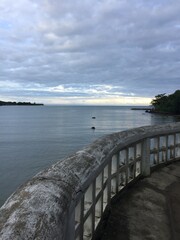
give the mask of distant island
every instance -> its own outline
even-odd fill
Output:
[[[41,106],[45,105],[41,103],[37,103],[25,102],[15,102],[7,101],[9,102],[1,101],[0,102],[0,106]]]

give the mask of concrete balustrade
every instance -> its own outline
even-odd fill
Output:
[[[74,240],[91,240],[104,211],[111,199],[113,197],[130,183],[142,176],[148,176],[151,170],[157,166],[175,161],[180,160],[180,123],[173,123],[164,125],[142,127],[109,135],[97,140],[82,150],[69,157],[58,162],[48,169],[39,173],[15,192],[6,202],[0,210],[0,239],[4,240],[7,239],[51,239]]]

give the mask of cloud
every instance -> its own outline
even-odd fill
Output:
[[[0,59],[1,63],[0,80],[0,96],[9,100],[23,96],[33,101],[38,98],[48,102],[60,102],[61,97],[67,98],[69,103],[71,97],[79,102],[83,96],[83,103],[87,97],[93,104],[93,99],[110,99],[111,103],[118,103],[115,99],[124,97],[129,102],[126,98],[132,95],[140,99],[149,99],[162,92],[170,93],[179,88],[180,64],[180,18],[179,14],[180,8],[180,2],[173,0],[156,0],[151,1],[139,0],[110,0],[75,1],[69,0],[65,1],[51,0],[20,0],[16,2],[9,0],[0,0]]]

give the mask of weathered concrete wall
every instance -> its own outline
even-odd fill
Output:
[[[73,202],[75,202],[79,193],[84,192],[88,185],[94,178],[99,171],[116,151],[136,141],[149,137],[169,132],[169,133],[173,132],[180,131],[180,123],[143,127],[109,135],[94,142],[82,150],[67,158],[59,161],[50,168],[41,172],[17,190],[6,202],[0,209],[0,239],[4,240],[37,239],[61,239],[65,239],[66,226],[69,209]]]

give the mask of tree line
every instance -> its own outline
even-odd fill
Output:
[[[165,93],[157,95],[151,102],[152,106],[153,104],[154,110],[152,111],[156,112],[167,113],[177,114],[180,114],[180,90],[176,90],[173,94],[167,95]]]
[[[9,102],[1,101],[0,102],[0,106],[30,106],[28,105],[32,106],[39,105],[44,105],[42,104],[37,103],[25,102],[13,102],[7,101]]]

